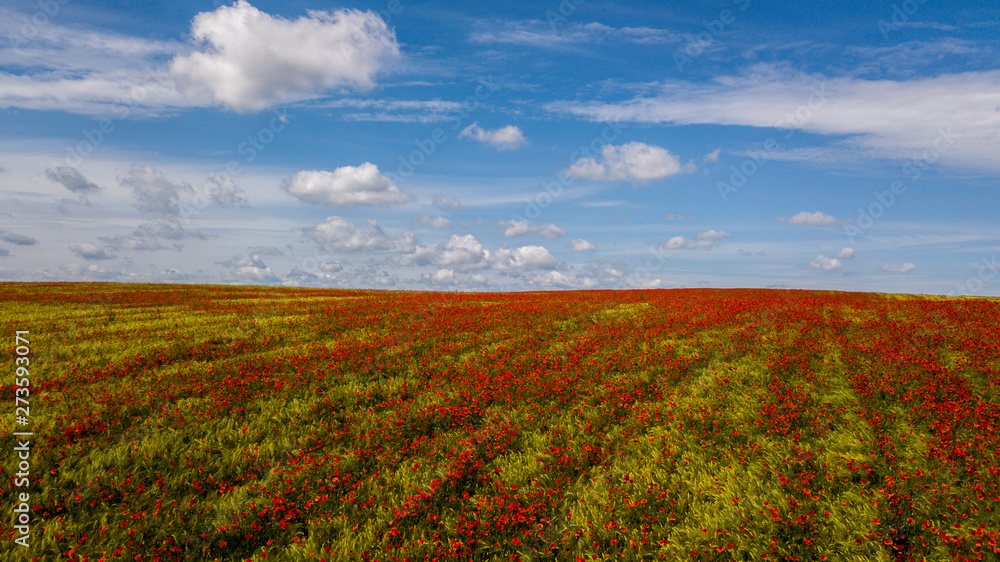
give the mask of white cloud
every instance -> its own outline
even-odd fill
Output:
[[[721,148],[718,148],[707,154],[702,158],[702,162],[709,162],[714,163],[718,161],[721,152]]]
[[[527,142],[522,131],[518,127],[511,125],[497,129],[490,130],[482,129],[477,123],[473,123],[461,131],[460,138],[468,137],[480,142],[488,144],[500,150],[507,150],[519,147]]]
[[[439,244],[415,244],[395,260],[401,265],[435,265],[462,270],[483,269],[487,268],[505,270],[550,269],[558,265],[558,260],[543,246],[524,246],[511,249],[504,246],[493,252],[483,246],[473,234],[461,235],[453,234],[449,240],[443,247]]]
[[[531,233],[550,239],[565,235],[564,229],[552,223],[537,224],[533,224],[526,221],[510,220],[512,221],[500,221],[499,225],[504,228],[504,235],[507,237],[518,237],[526,234]]]
[[[42,25],[29,27],[36,33],[13,48],[0,49],[0,68],[18,68],[19,74],[0,72],[0,107],[17,107],[42,110],[54,110],[97,115],[120,114],[135,115],[149,113],[148,107],[164,108],[191,104],[175,91],[172,79],[158,67],[169,57],[181,52],[182,44],[174,41],[161,41],[117,35],[112,32],[79,26],[66,26],[57,24],[63,18],[50,18]],[[29,12],[19,13],[0,7],[0,36],[19,41]]]
[[[247,206],[248,202],[248,194],[234,182],[230,177],[221,174],[217,174],[208,178],[207,183],[207,189],[210,200],[215,204],[221,207],[242,206]]]
[[[842,259],[851,259],[855,256],[855,252],[854,248],[850,247],[844,247],[838,254],[835,258]]]
[[[572,289],[589,289],[600,285],[600,281],[593,277],[585,274],[573,273],[568,274],[560,271],[549,271],[545,273],[537,276],[532,279],[533,284],[543,287],[554,287]]]
[[[430,276],[430,280],[434,283],[443,285],[455,283],[455,275],[453,270],[447,269],[440,269]]]
[[[906,262],[901,265],[891,264],[887,264],[883,266],[883,270],[891,272],[900,273],[908,273],[912,271],[916,268],[916,265],[910,262]]]
[[[787,219],[783,217],[779,217],[776,221],[796,225],[821,226],[826,226],[838,223],[837,219],[831,216],[818,211],[811,213],[802,211]]]
[[[664,178],[691,169],[687,166],[682,166],[678,159],[664,148],[639,142],[632,142],[622,145],[605,145],[602,150],[602,158],[600,162],[590,157],[581,158],[566,171],[568,175],[596,181],[620,181],[624,180],[640,182]]]
[[[400,257],[397,262],[404,265],[435,265],[456,267],[464,270],[489,267],[492,253],[481,245],[474,235],[461,235],[453,234],[447,243],[442,248],[440,244],[417,244],[413,251]]]
[[[448,196],[438,195],[433,197],[432,204],[436,207],[443,210],[453,210],[462,209],[463,207],[459,200]]]
[[[524,246],[513,249],[503,248],[498,249],[493,260],[493,268],[498,269],[550,269],[558,265],[558,260],[545,248],[541,246]]]
[[[68,246],[72,252],[85,259],[92,260],[99,260],[112,259],[117,256],[110,252],[106,248],[87,243],[72,243]]]
[[[178,215],[180,194],[193,192],[193,188],[187,183],[176,184],[168,180],[162,172],[149,164],[137,165],[132,166],[125,177],[118,180],[121,185],[131,190],[137,200],[136,207],[141,212],[159,213],[167,215]]]
[[[332,88],[343,86],[366,88],[374,86],[374,76],[388,60],[398,57],[399,49],[394,33],[376,13],[355,10],[309,11],[307,16],[289,20],[264,13],[242,0],[233,5],[198,14],[192,22],[191,35],[198,44],[198,50],[173,58],[169,69],[181,91],[190,96],[210,95],[213,99],[231,109],[242,112],[260,110],[275,104],[312,98]]]
[[[706,84],[676,81],[664,83],[658,95],[642,96],[623,102],[554,102],[546,105],[547,109],[596,121],[626,121],[647,123],[736,125],[769,128],[789,128],[846,138],[830,148],[846,147],[854,149],[858,157],[921,158],[925,151],[937,152],[933,159],[961,166],[992,170],[1000,169],[1000,137],[995,135],[1000,119],[1000,70],[976,71],[900,80],[867,80],[846,76],[830,78],[803,74],[775,65],[760,64],[740,76],[722,76]]]
[[[219,263],[229,269],[228,274],[232,280],[254,283],[258,282],[270,284],[280,282],[280,279],[262,259],[258,254],[239,254],[230,259]]]
[[[820,269],[827,271],[833,271],[841,269],[842,264],[837,258],[828,258],[822,255],[818,255],[814,261],[810,263],[810,268]]]
[[[425,214],[420,218],[420,225],[431,228],[446,228],[451,226],[451,221],[448,219],[440,216],[433,218]]]
[[[491,257],[490,251],[484,248],[474,235],[453,235],[444,248],[434,259],[434,263],[441,265],[452,265],[467,268],[484,267],[488,265],[488,261]]]
[[[360,205],[384,205],[406,203],[412,199],[410,195],[400,190],[389,177],[381,173],[375,164],[366,162],[358,166],[345,166],[337,168],[332,172],[316,170],[308,171],[300,171],[282,182],[281,188],[296,198],[311,204],[337,206]]]
[[[0,107],[58,110],[95,115],[135,116],[161,113],[174,108],[207,106],[220,103],[238,112],[255,111],[275,104],[315,98],[334,88],[353,87],[364,89],[374,86],[374,76],[399,56],[399,47],[393,32],[377,14],[355,10],[313,11],[292,21],[269,15],[243,1],[195,16],[190,34],[196,43],[192,45],[116,35],[105,30],[89,30],[47,22],[31,40],[13,49],[0,50],[0,68],[14,65],[26,69],[20,74],[0,73]],[[0,8],[0,36],[19,36],[23,15]]]
[[[710,230],[695,235],[694,239],[688,239],[681,235],[670,238],[664,246],[667,249],[711,249],[719,246],[721,240],[732,237],[730,233],[723,231]]]
[[[537,284],[546,287],[557,287],[572,288],[576,287],[575,281],[562,272],[556,271],[550,271],[546,273],[538,276],[533,280]]]
[[[405,233],[400,236],[393,236],[386,233],[373,221],[368,221],[369,229],[364,229],[357,227],[349,221],[339,216],[330,216],[317,226],[304,229],[304,236],[313,241],[328,251],[349,253],[360,252],[413,252],[415,245],[412,233]]]
[[[573,251],[592,251],[597,249],[596,245],[586,240],[582,239],[575,239],[571,241],[570,246]]]

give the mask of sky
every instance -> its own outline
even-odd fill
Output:
[[[931,0],[787,3],[741,0],[706,2],[467,2],[143,1],[38,0],[0,3],[0,281],[102,281],[481,291],[752,286],[1000,297],[1000,3]]]

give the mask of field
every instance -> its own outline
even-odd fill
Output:
[[[330,560],[997,560],[1000,528],[1000,301],[854,293],[758,290],[597,291],[542,293],[427,293],[214,286],[0,283],[0,322],[4,328],[3,505],[1,560]],[[30,487],[17,486],[19,432],[30,431]],[[31,409],[26,424],[15,424],[15,394]],[[27,548],[17,545],[19,516],[28,519]],[[13,511],[26,491],[31,494],[27,514]],[[28,343],[16,348],[18,329]]]

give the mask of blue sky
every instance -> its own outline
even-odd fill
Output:
[[[1000,296],[1000,6],[992,2],[827,2],[796,5],[748,0],[695,3],[558,1],[476,5],[454,2],[99,2],[52,0],[0,6],[0,280],[94,280],[450,290],[513,290],[663,287],[771,287]]]

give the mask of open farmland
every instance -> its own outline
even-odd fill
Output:
[[[1000,301],[854,293],[758,290],[593,291],[534,293],[435,293],[208,286],[9,283],[0,285],[0,316],[4,332],[3,531],[2,560],[684,560],[996,560],[1000,527]],[[25,329],[30,343],[30,425],[15,425],[15,335]],[[30,488],[16,487],[16,431],[31,431]],[[13,507],[22,491],[30,491],[30,548],[17,546]]]

